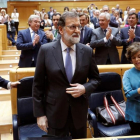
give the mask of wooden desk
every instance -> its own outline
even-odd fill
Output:
[[[6,25],[2,24],[0,24],[0,28],[2,31],[2,50],[6,50],[7,48],[7,34]]]

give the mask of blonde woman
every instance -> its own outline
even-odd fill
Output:
[[[8,21],[8,15],[6,13],[5,9],[2,9],[1,12],[0,20],[2,24],[7,21]]]

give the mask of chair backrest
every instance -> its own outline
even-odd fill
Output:
[[[30,123],[34,123],[36,122],[36,118],[33,115],[33,108],[32,93],[32,89],[33,79],[34,77],[32,76],[30,77],[26,77],[20,80],[21,84],[19,86],[18,84],[17,91],[17,113],[18,117],[19,125],[29,124]]]
[[[117,102],[119,102],[123,100],[124,100],[124,99],[121,87],[122,87],[121,84],[121,78],[119,74],[112,72],[107,72],[103,73],[100,73],[101,81],[101,83],[96,90],[97,91],[95,91],[90,95],[89,100],[89,107],[95,114],[96,112],[96,107],[103,106],[104,106],[104,100],[103,102],[104,96],[105,94],[109,94],[111,93]],[[112,105],[112,102],[110,98],[107,98],[110,105],[111,103]]]

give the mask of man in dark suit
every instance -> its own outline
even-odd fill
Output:
[[[126,55],[125,57],[127,47],[133,42],[140,42],[140,27],[138,26],[137,25],[138,19],[138,15],[135,13],[130,13],[128,16],[128,22],[130,26],[129,27],[125,27],[121,29],[120,38],[121,36],[123,49],[122,51],[121,62],[122,64],[126,64],[131,63],[127,60]]]
[[[42,45],[48,42],[44,32],[40,30],[39,31],[40,25],[40,17],[37,15],[31,15],[28,20],[29,28],[18,32],[18,34],[16,46],[18,50],[21,50],[21,53],[19,63],[19,67],[35,67],[36,65],[36,61],[39,49],[40,49],[41,45]]]
[[[92,29],[91,28],[86,26],[88,18],[87,20],[87,18],[86,14],[82,13],[79,15],[80,20],[81,28],[80,43],[85,44],[86,44],[90,43],[92,34]]]
[[[50,7],[50,11],[48,13],[49,19],[53,20],[52,19],[52,16],[54,13],[53,9],[54,11],[53,7]]]
[[[20,85],[20,82],[16,81],[18,82],[11,82],[5,79],[3,79],[0,75],[0,87],[2,87],[6,89],[16,88],[19,83]]]
[[[53,28],[52,31],[46,31],[45,33],[47,38],[51,40],[51,41],[55,41],[61,38],[61,36],[58,31],[58,22],[60,18],[61,14],[57,13],[55,14],[53,14],[52,19],[53,24]]]
[[[95,10],[95,17],[92,18],[90,22],[93,23],[95,29],[101,26],[99,24],[99,19],[100,11],[99,10]]]
[[[110,20],[110,14],[108,13],[101,13],[99,17],[99,21],[100,27],[96,29],[93,30],[92,38],[90,43],[90,47],[95,48],[95,60],[98,65],[111,64],[119,64],[119,55],[116,46],[120,46],[121,44],[121,40],[119,34],[119,30],[117,28],[109,27],[108,27]]]
[[[15,24],[14,20],[11,19],[11,16],[8,15],[8,21],[4,22],[5,26],[6,24],[7,32],[7,38],[12,42],[12,46],[14,46],[16,44],[15,37],[16,27],[15,29]]]
[[[65,12],[60,18],[58,23],[59,31],[61,35],[61,39],[57,41],[43,45],[39,52],[35,74],[33,86],[33,104],[34,116],[37,117],[37,124],[42,130],[47,131],[48,127],[48,134],[59,136],[66,136],[70,133],[73,139],[76,138],[86,138],[86,124],[87,120],[88,98],[91,93],[95,90],[98,85],[100,80],[98,71],[97,67],[95,63],[94,56],[92,49],[80,43],[78,43],[80,39],[80,26],[79,17],[77,13],[71,12]],[[89,79],[87,83],[87,78]]]

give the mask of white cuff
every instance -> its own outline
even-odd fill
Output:
[[[108,40],[107,41],[106,37],[104,37],[104,42],[106,43]]]
[[[113,36],[112,33],[109,39],[112,40],[113,38]]]
[[[11,89],[11,82],[8,82],[7,87],[7,89]]]

